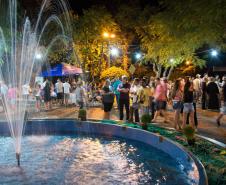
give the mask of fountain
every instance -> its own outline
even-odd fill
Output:
[[[30,21],[28,17],[23,18],[23,22],[18,20],[21,15],[18,15],[18,4],[17,0],[0,0],[1,9],[0,32],[0,59],[1,63],[0,68],[0,77],[2,101],[9,127],[11,135],[14,141],[14,145],[18,166],[20,165],[21,143],[22,136],[26,121],[25,115],[28,101],[28,96],[23,94],[23,88],[31,86],[34,84],[34,77],[39,73],[44,62],[45,62],[49,52],[57,42],[62,41],[63,44],[67,44],[70,37],[70,18],[67,10],[67,4],[62,0],[44,0],[41,6],[41,8],[36,20]],[[54,27],[54,33],[47,30]],[[48,33],[52,35],[50,37],[45,35]],[[48,16],[48,11],[53,12]],[[61,13],[61,18],[56,14]]]
[[[66,3],[62,0],[44,0],[39,13],[36,19],[23,18],[22,24],[19,24],[17,12],[17,0],[0,0],[0,9],[1,14],[0,19],[0,86],[2,102],[4,108],[9,130],[4,123],[0,123],[0,184],[8,184],[12,185],[23,184],[191,184],[204,185],[208,184],[206,178],[204,169],[201,163],[191,154],[187,152],[180,146],[167,139],[160,139],[159,135],[140,130],[117,125],[105,124],[87,121],[82,123],[72,119],[48,120],[30,120],[26,125],[27,119],[28,96],[22,92],[33,84],[35,76],[40,73],[41,68],[46,60],[51,49],[57,44],[62,43],[66,45],[70,42],[70,18],[68,14]],[[22,168],[14,168],[14,148],[18,167],[21,163],[20,159],[24,159]],[[23,143],[24,154],[21,158],[21,143]],[[56,15],[57,11],[61,13],[61,16]],[[15,148],[10,147],[13,142]],[[53,12],[49,16],[48,11]],[[25,135],[22,141],[22,134]]]

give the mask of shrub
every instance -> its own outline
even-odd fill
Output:
[[[116,77],[120,77],[124,75],[128,76],[128,73],[124,70],[118,67],[112,66],[114,67],[111,67],[105,70],[101,73],[101,79],[111,78],[112,79]]]
[[[141,119],[141,123],[142,129],[147,130],[148,128],[148,123],[152,122],[151,121],[151,116],[149,114],[146,114],[142,115]]]
[[[141,121],[141,122],[146,124],[151,122],[151,120],[152,120],[150,115],[148,114],[144,114],[143,116],[142,114]]]
[[[87,113],[85,109],[80,109],[78,113],[78,119],[80,119],[82,121],[86,121],[87,117]]]
[[[186,136],[188,144],[191,145],[193,145],[195,142],[195,130],[190,126],[186,126],[184,129],[184,135]]]

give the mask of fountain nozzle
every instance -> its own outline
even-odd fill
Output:
[[[18,166],[20,166],[20,153],[16,153],[16,157]]]

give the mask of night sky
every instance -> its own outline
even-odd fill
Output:
[[[104,6],[112,13],[114,13],[120,5],[124,4],[131,5],[136,5],[142,7],[146,6],[147,5],[153,6],[158,4],[157,1],[158,0],[68,0],[69,4],[70,4],[71,8],[79,14],[82,14],[82,11],[85,9],[87,9],[93,6]]]

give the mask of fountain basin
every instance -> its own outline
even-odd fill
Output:
[[[122,148],[125,144],[128,151],[132,151],[136,147],[139,153],[132,154],[136,156],[131,158],[132,153],[127,154],[131,157],[122,156],[120,152],[112,158],[103,153],[101,154],[110,159],[110,161],[105,161],[103,169],[99,167],[96,167],[89,169],[90,171],[81,172],[77,171],[70,172],[70,174],[77,174],[76,181],[78,181],[80,172],[80,177],[83,177],[80,184],[85,183],[89,184],[96,183],[103,177],[95,176],[95,172],[92,179],[97,178],[95,182],[90,183],[89,174],[92,170],[96,171],[97,168],[99,171],[96,175],[106,170],[105,167],[110,169],[112,165],[106,167],[106,163],[118,163],[125,164],[126,161],[135,161],[129,165],[144,164],[144,171],[133,174],[134,179],[129,175],[127,181],[123,181],[126,176],[120,180],[120,176],[115,175],[116,171],[108,171],[113,175],[107,178],[112,180],[107,184],[120,184],[119,182],[127,184],[132,182],[141,184],[147,181],[148,184],[160,181],[160,184],[181,184],[181,181],[176,183],[175,179],[180,179],[180,175],[182,174],[186,176],[183,184],[196,184],[201,185],[208,184],[205,171],[202,165],[192,154],[188,152],[182,147],[172,141],[149,132],[138,129],[130,128],[116,125],[97,123],[99,122],[82,122],[71,119],[54,119],[52,120],[31,120],[26,124],[25,133],[25,143],[22,143],[22,147],[21,166],[29,160],[23,160],[23,155],[27,155],[26,153],[30,153],[36,149],[32,146],[28,146],[30,143],[38,147],[37,143],[33,144],[31,141],[36,135],[44,141],[44,145],[48,145],[48,142],[57,147],[56,143],[67,143],[67,145],[59,145],[62,149],[56,153],[65,153],[64,149],[68,145],[74,145],[73,143],[79,143],[81,138],[86,139],[82,141],[87,141],[88,137],[87,148],[91,148],[96,145],[95,138],[99,140],[103,149],[108,153],[115,148]],[[141,173],[141,177],[148,176],[153,173],[148,173],[149,167],[153,171],[159,171],[160,173],[159,179],[153,179],[143,178],[139,181],[138,174]],[[9,130],[7,124],[1,123],[0,126],[0,135],[6,137],[9,141]],[[95,155],[93,158],[86,153],[84,158],[92,159],[96,165],[97,162]],[[178,169],[182,170],[179,174],[173,181],[168,181],[170,176],[176,176]],[[70,161],[75,158],[69,154],[66,158],[70,158],[69,163],[74,163]],[[127,175],[131,173],[131,166],[126,167],[124,166],[125,169],[130,169],[127,174]],[[0,164],[5,168],[7,164],[0,160]],[[70,184],[73,180],[64,179],[66,180],[65,184]],[[65,159],[65,157],[58,155],[57,160]],[[56,141],[54,138],[54,144],[50,142],[52,137],[56,137]],[[152,159],[152,163],[145,164],[148,159]],[[89,183],[83,174],[88,172],[87,176]],[[167,169],[174,173],[169,176]],[[35,160],[43,161],[42,156]],[[56,155],[54,151],[47,156]],[[150,152],[145,152],[150,150],[148,149],[156,151],[154,153]],[[108,151],[109,148],[112,144],[115,146]],[[165,162],[167,168],[161,167]],[[89,154],[96,155],[91,150]],[[8,164],[10,169],[14,164]],[[107,180],[103,178],[100,182],[104,182]],[[40,150],[39,153],[45,152],[44,150]],[[171,165],[175,164],[175,170]],[[163,177],[169,178],[164,181]],[[114,145],[116,141],[119,145]],[[77,148],[82,146],[79,144],[78,144]],[[116,170],[120,173],[120,168]],[[26,149],[28,147],[32,147],[31,149]],[[85,163],[92,166],[91,163]],[[67,164],[66,166],[67,170],[69,168]],[[163,157],[158,158],[161,154]],[[98,156],[99,160],[103,160]],[[138,159],[140,155],[142,159]],[[22,152],[25,147],[25,152]],[[119,155],[122,158],[117,158]],[[145,157],[142,158],[143,153]],[[128,157],[128,160],[124,159]],[[98,163],[100,166],[100,161]]]

